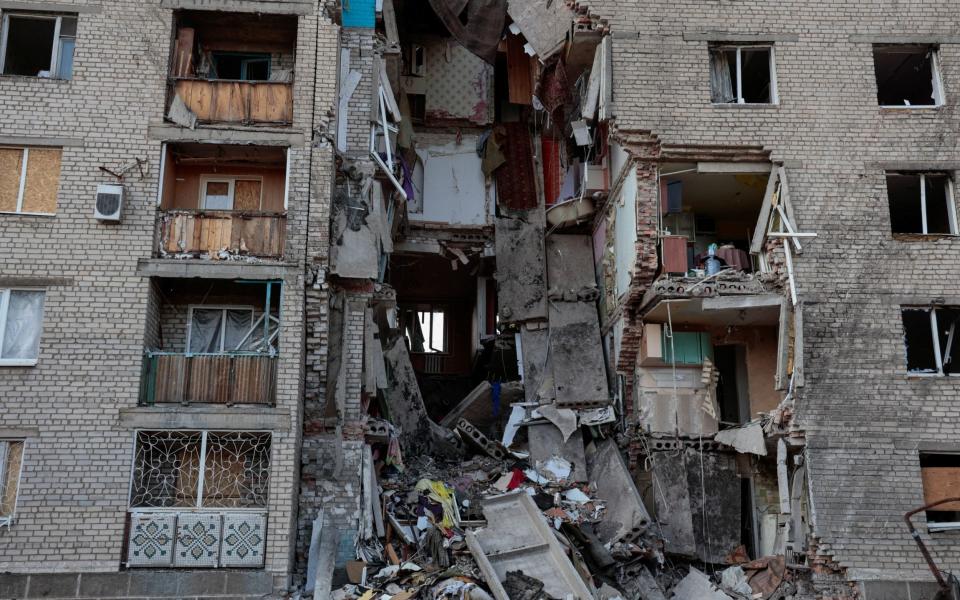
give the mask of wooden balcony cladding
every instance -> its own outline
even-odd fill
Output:
[[[221,257],[225,251],[229,255],[282,259],[285,242],[286,214],[280,213],[183,210],[169,210],[161,213],[159,251],[160,256],[180,255],[207,256],[215,259]]]
[[[293,121],[293,92],[292,83],[285,82],[190,79],[175,79],[174,84],[174,93],[181,98],[188,109],[195,114],[199,122],[290,125]]]
[[[214,354],[190,355],[179,353],[148,353],[144,359],[143,379],[141,387],[141,404],[146,405],[175,403],[246,404],[273,405],[275,400],[277,360],[276,356],[245,354]]]

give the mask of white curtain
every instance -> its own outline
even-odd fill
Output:
[[[5,324],[2,349],[0,349],[0,358],[11,359],[37,359],[39,351],[39,344],[42,327],[42,314],[44,298],[44,291],[11,290]]]
[[[730,103],[736,101],[728,55],[727,51],[721,50],[715,50],[711,52],[711,101],[714,103]]]

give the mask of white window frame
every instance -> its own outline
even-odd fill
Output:
[[[30,287],[13,287],[11,288],[0,288],[0,352],[2,352],[2,348],[5,332],[8,308],[10,296],[12,291],[38,291],[44,293],[44,300],[40,314],[41,338],[42,340],[42,331],[45,308],[46,308],[46,291],[44,288]],[[34,366],[38,363],[39,357],[39,350],[38,357],[31,359],[0,358],[0,367],[15,366]]]
[[[15,211],[0,211],[0,214],[13,214],[33,216],[43,216],[47,217],[56,216],[56,212],[51,213],[39,212],[23,212],[23,203],[27,180],[27,175],[30,147],[6,146],[0,145],[0,149],[13,150],[18,150],[22,151],[22,158],[21,171],[19,177],[19,184],[16,207]],[[43,149],[60,150],[62,159],[62,147],[52,147],[35,147],[39,149]]]
[[[26,460],[27,443],[25,439],[5,439],[0,439],[0,498],[5,492],[3,486],[5,483],[5,475],[8,465],[9,449],[11,444],[21,444],[22,448],[21,457],[15,484],[16,487],[14,497],[13,506],[10,514],[0,514],[0,527],[9,527],[14,522],[21,486],[23,470],[23,466]]]
[[[936,367],[936,372],[907,371],[910,377],[960,377],[960,371],[948,374],[944,373],[943,368],[944,357],[943,357],[939,342],[939,332],[937,314],[938,310],[947,307],[935,306],[920,306],[910,305],[908,306],[901,306],[901,321],[903,312],[907,310],[925,310],[929,312],[930,318],[930,322]],[[952,338],[948,337],[947,344],[948,351],[952,343]],[[960,356],[952,358],[960,362]],[[960,331],[956,331],[954,335],[960,335]]]
[[[7,46],[10,22],[10,17],[44,20],[56,20],[52,42],[51,61],[49,68],[49,77],[18,75],[24,77],[31,77],[43,79],[61,79],[56,76],[60,66],[60,34],[63,17],[70,18],[79,19],[78,15],[72,14],[40,14],[20,12],[7,12],[3,14],[0,35],[0,74],[4,73],[7,51]]]
[[[736,76],[735,85],[736,103],[713,103],[714,106],[727,106],[731,104],[744,105],[757,105],[762,106],[779,105],[779,99],[776,74],[775,44],[722,44],[709,47],[712,62],[712,52],[736,50],[736,57],[735,70]],[[742,92],[742,51],[746,49],[764,49],[769,50],[770,102],[745,102]]]
[[[948,173],[926,172],[917,173],[913,172],[892,171],[885,173],[885,176],[919,176],[920,180],[920,204],[922,231],[914,234],[938,236],[955,236],[959,235],[954,190],[953,179]],[[928,230],[926,196],[926,175],[936,175],[946,178],[946,191],[945,189],[949,225],[950,229],[950,233],[929,233]],[[901,233],[898,235],[910,235],[910,233]]]
[[[199,353],[190,352],[192,336],[192,328],[193,314],[195,309],[206,310],[221,310],[221,325],[219,345],[221,351],[212,354],[224,354],[235,350],[228,350],[224,348],[226,328],[226,312],[230,310],[246,310],[250,312],[251,316],[251,326],[256,327],[255,312],[255,307],[251,305],[214,305],[192,304],[188,306],[187,334],[185,348],[185,352],[187,356],[192,356]]]
[[[200,210],[218,210],[222,211],[227,210],[231,211],[235,210],[235,185],[237,181],[256,181],[260,182],[260,196],[258,206],[258,210],[263,211],[263,198],[264,190],[263,177],[259,175],[224,175],[226,176],[206,174],[208,175],[201,175],[200,188]],[[210,209],[206,208],[206,192],[208,183],[227,183],[231,209]]]
[[[234,432],[233,430],[217,429],[202,430],[194,429],[171,429],[167,430],[149,429],[136,429],[133,433],[133,444],[131,450],[130,467],[127,497],[128,513],[180,513],[196,511],[215,513],[229,512],[234,513],[266,513],[271,505],[260,507],[239,507],[227,508],[202,506],[206,467],[208,433]],[[193,508],[183,507],[130,507],[134,486],[134,477],[136,472],[137,446],[139,434],[145,431],[172,431],[180,433],[201,433],[201,440],[198,475],[197,494]],[[275,442],[273,432],[269,430],[242,429],[235,432],[247,434],[269,434],[270,442],[268,479],[271,485],[273,482],[273,471],[274,461],[273,450]]]
[[[448,305],[421,305],[414,306],[409,309],[413,312],[419,323],[419,314],[425,313],[430,315],[429,329],[424,333],[425,349],[423,352],[411,352],[414,354],[428,356],[447,356],[451,354],[450,350],[449,335],[449,324],[448,320],[450,313]],[[432,336],[433,324],[433,313],[440,313],[444,316],[443,321],[443,350],[434,350],[430,344]]]
[[[879,107],[883,109],[899,109],[914,110],[933,109],[941,107],[945,105],[945,94],[942,80],[939,55],[940,51],[939,47],[931,46],[928,48],[931,53],[931,69],[933,100],[933,104],[914,105],[900,104],[894,105],[880,104]],[[879,80],[875,84],[879,87]]]

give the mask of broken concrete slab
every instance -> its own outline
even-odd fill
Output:
[[[635,600],[666,600],[664,593],[654,577],[645,565],[640,560],[628,565],[624,569],[621,584],[628,598]]]
[[[550,304],[549,311],[550,328],[549,341],[549,356],[552,363],[557,405],[592,407],[609,403],[607,375],[597,309],[593,302],[556,302]]]
[[[551,0],[509,0],[507,7],[507,13],[520,29],[541,60],[545,60],[563,47],[567,33],[570,29],[575,14],[564,3]]]
[[[471,407],[474,403],[481,402],[485,402],[489,404],[491,400],[492,387],[488,381],[483,381],[477,386],[456,406],[440,421],[440,425],[444,427],[452,427]]]
[[[549,342],[549,334],[548,329],[530,329],[522,326],[520,336],[524,374],[524,397],[526,402],[536,402],[547,403],[552,401],[555,396],[552,372],[548,364]]]
[[[499,460],[504,460],[508,453],[505,448],[498,443],[491,440],[465,419],[462,418],[457,421],[456,429],[461,435],[464,440],[475,446],[493,458]]]
[[[634,541],[639,537],[651,522],[650,517],[615,441],[611,439],[607,439],[594,446],[592,451],[587,453],[587,465],[590,482],[596,485],[597,497],[606,502],[606,510],[604,518],[596,527],[597,536],[606,544],[617,540]]]
[[[691,566],[687,576],[679,582],[672,592],[671,600],[733,600],[730,596],[724,593],[717,588],[706,574]]]
[[[466,541],[471,552],[478,564],[486,582],[497,600],[512,600],[503,587],[508,571],[519,571],[544,583],[544,591],[554,598],[577,598],[586,599],[594,597],[567,556],[562,546],[547,525],[535,503],[526,492],[509,493],[483,500],[483,512],[488,524],[486,528],[466,532]]]
[[[546,239],[547,273],[548,287],[552,294],[557,290],[576,293],[584,288],[596,287],[597,283],[595,273],[593,255],[593,245],[591,237],[586,235],[568,235],[552,234]]]
[[[578,421],[577,413],[570,409],[562,409],[553,404],[549,404],[538,407],[537,411],[541,416],[549,421],[559,429],[562,434],[562,441],[566,442],[573,433],[577,431]]]
[[[719,442],[732,447],[738,452],[755,454],[761,456],[766,456],[767,452],[762,425],[758,422],[752,422],[742,427],[723,430],[718,432],[714,437],[715,441]]]
[[[652,461],[655,508],[657,519],[664,542],[664,549],[667,553],[691,557],[696,557],[696,540],[694,536],[684,452],[655,452],[651,454]]]
[[[496,278],[498,285],[498,299],[501,318],[507,322],[519,322],[538,319],[545,319],[547,315],[544,245],[544,226],[539,223],[529,223],[519,219],[497,218],[495,224],[496,254],[500,257],[509,257],[509,260],[498,260]]]
[[[578,429],[564,442],[561,431],[551,424],[537,424],[528,426],[527,430],[529,443],[530,463],[534,465],[540,462],[545,462],[554,456],[558,456],[570,462],[573,466],[570,477],[570,481],[577,482],[586,482],[588,478],[582,433]]]
[[[349,192],[347,184],[338,187],[334,202],[330,251],[330,272],[345,278],[377,279],[379,275],[379,243],[380,233],[373,227],[374,221],[369,218],[371,213],[369,200],[367,196],[369,185],[365,185],[361,191]]]

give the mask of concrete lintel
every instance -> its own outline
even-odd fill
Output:
[[[953,44],[960,43],[960,36],[952,32],[950,33],[933,33],[889,34],[880,33],[872,34],[851,34],[848,38],[850,42],[859,43],[892,44]]]
[[[960,296],[949,296],[945,295],[941,296],[928,295],[920,296],[897,295],[895,296],[887,296],[886,300],[890,305],[920,307],[928,307],[933,305],[942,306],[951,306],[960,305]]]
[[[398,254],[407,253],[414,253],[441,254],[441,247],[439,242],[431,240],[423,241],[412,241],[408,240],[394,244],[394,252]]]
[[[285,280],[297,273],[299,265],[295,263],[263,264],[234,262],[190,260],[139,259],[137,270],[141,276],[178,278],[278,280]]]
[[[178,405],[169,407],[142,407],[119,409],[119,426],[129,429],[201,429],[224,430],[265,430],[285,432],[290,430],[290,411],[285,408],[219,407],[184,407]]]
[[[40,431],[38,428],[28,427],[0,427],[0,439],[16,439],[35,438],[40,437]]]
[[[160,4],[161,8],[175,9],[244,12],[270,14],[309,15],[314,12],[314,3],[303,0],[266,0],[239,2],[235,0],[161,0]]]
[[[0,11],[11,11],[18,10],[52,12],[62,12],[83,14],[86,13],[100,13],[102,9],[101,5],[93,4],[59,3],[6,0],[0,0]]]
[[[775,33],[771,32],[765,33],[746,33],[726,31],[685,31],[683,34],[684,41],[711,42],[742,42],[749,43],[772,42],[795,42],[799,41],[799,35],[796,33],[785,32]]]
[[[916,442],[912,441],[908,444],[904,444],[905,447],[921,452],[933,452],[948,453],[952,454],[956,453],[960,453],[960,443],[953,442],[933,441],[924,441]]]
[[[746,309],[767,307],[780,306],[784,300],[782,296],[775,294],[763,294],[765,295],[747,296],[729,296],[709,297],[703,298],[701,307],[703,311],[738,309]]]
[[[27,276],[0,276],[0,287],[65,287],[75,285],[75,280],[71,277],[49,277]]]
[[[58,137],[13,136],[5,136],[0,136],[0,145],[7,146],[36,146],[59,147],[82,147],[84,144],[84,140],[76,138]],[[3,10],[3,3],[0,1],[0,10]]]
[[[900,161],[887,161],[869,162],[864,165],[868,168],[889,171],[945,171],[960,170],[960,161],[946,161],[938,160],[930,161],[908,160],[902,160]]]
[[[148,137],[153,140],[168,142],[190,142],[205,143],[294,147],[303,146],[305,142],[305,136],[300,132],[279,132],[274,130],[236,129],[200,127],[196,129],[190,129],[164,123],[154,123],[148,126]]]
[[[773,164],[769,162],[764,163],[744,162],[712,162],[702,161],[697,163],[697,173],[770,173]]]

